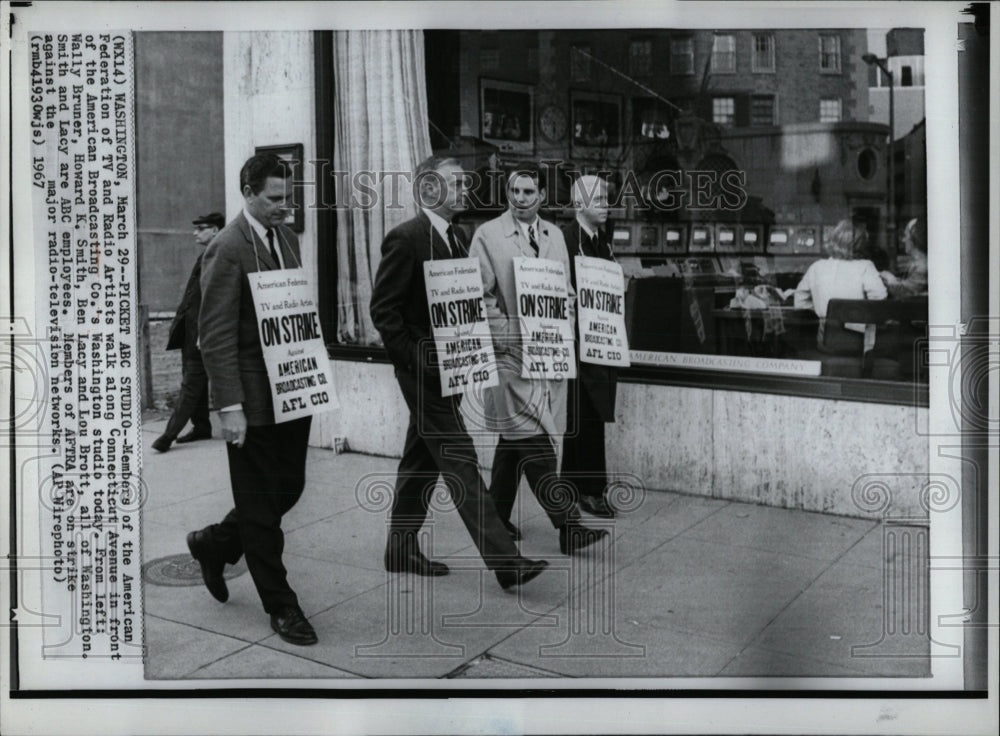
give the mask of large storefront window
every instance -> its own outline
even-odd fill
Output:
[[[634,364],[698,371],[809,377],[819,382],[861,379],[893,386],[926,382],[926,360],[920,350],[927,322],[925,155],[922,96],[895,110],[896,130],[910,131],[890,141],[887,110],[869,106],[869,76],[852,72],[869,52],[892,68],[894,61],[885,57],[890,30],[780,30],[763,35],[746,30],[635,31],[423,31],[428,129],[433,152],[457,157],[473,178],[473,205],[462,222],[470,231],[505,209],[505,174],[526,163],[541,164],[547,200],[542,216],[561,225],[573,222],[569,188],[580,173],[599,174],[611,184],[612,213],[605,233],[628,277],[627,310]],[[718,76],[722,50],[738,58],[740,48],[754,54],[754,64],[730,65]],[[779,73],[783,69],[814,69],[810,79]],[[775,67],[774,75],[754,73]]]

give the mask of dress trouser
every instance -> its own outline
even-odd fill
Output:
[[[534,436],[512,439],[500,436],[494,457],[490,493],[501,519],[510,520],[522,474],[527,478],[530,488],[556,528],[577,517],[573,495],[570,489],[560,482],[557,473],[557,460],[554,445],[547,433]]]
[[[474,445],[460,413],[460,398],[454,397],[440,398],[436,386],[425,384],[419,387],[417,378],[412,372],[396,369],[396,376],[410,412],[409,423],[402,457],[400,461],[394,499],[390,514],[390,534],[417,533],[426,519],[430,497],[440,474],[460,516],[488,567],[492,570],[502,566],[503,562],[519,556],[517,548],[497,517],[495,508],[485,490]]]
[[[180,392],[177,403],[163,434],[172,441],[176,439],[190,418],[195,430],[211,433],[208,402],[208,378],[201,357],[200,351],[195,350],[190,353],[184,350],[182,360],[182,378]]]
[[[605,423],[598,414],[590,398],[580,382],[574,379],[568,385],[569,398],[567,410],[567,431],[564,438],[561,474],[563,480],[574,488],[582,496],[602,498],[608,481],[607,475],[605,440]]]
[[[228,460],[235,507],[220,523],[209,527],[210,537],[217,554],[229,564],[235,564],[243,555],[265,610],[270,613],[285,605],[297,605],[297,596],[287,582],[287,573],[282,561],[284,538],[281,526],[282,517],[295,505],[304,490],[306,458],[311,416],[279,424],[248,427],[243,448],[227,443]]]

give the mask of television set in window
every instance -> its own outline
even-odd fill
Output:
[[[771,227],[769,234],[767,252],[773,254],[788,254],[793,252],[793,230],[789,227]]]
[[[686,252],[687,243],[686,228],[684,225],[668,225],[663,227],[663,252],[667,254],[682,254]]]
[[[659,235],[659,229],[657,225],[653,224],[645,224],[639,226],[639,253],[646,255],[652,254],[656,255],[664,253]]]
[[[740,234],[740,229],[737,225],[723,224],[716,225],[716,248],[717,252],[737,252],[742,250]]]
[[[763,253],[763,247],[764,243],[763,234],[763,226],[759,225],[743,225],[741,228],[741,247],[743,252],[759,253]]]
[[[637,253],[636,240],[633,236],[632,227],[628,225],[615,225],[612,231],[612,249],[615,254],[633,254]]]
[[[795,229],[793,244],[793,251],[797,254],[820,254],[820,240],[817,233],[817,228],[813,227],[799,227]]]
[[[706,252],[713,252],[715,249],[714,234],[714,228],[709,225],[691,225],[690,250],[693,253]]]

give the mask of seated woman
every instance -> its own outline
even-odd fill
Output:
[[[854,253],[864,247],[868,235],[863,230],[856,232],[850,220],[841,220],[824,242],[823,248],[828,257],[811,264],[796,288],[794,298],[795,307],[801,309],[811,308],[821,319],[826,317],[828,304],[831,299],[885,299],[888,291],[871,260],[851,260]]]
[[[902,298],[927,294],[928,286],[926,232],[926,225],[921,219],[915,218],[910,220],[904,229],[902,236],[902,240],[908,259],[908,264],[902,279],[889,271],[882,271],[880,275],[886,286],[890,295],[896,298]]]

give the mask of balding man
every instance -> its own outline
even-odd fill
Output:
[[[597,516],[611,518],[615,513],[606,496],[607,477],[604,424],[614,421],[616,397],[617,368],[580,362],[579,355],[580,340],[577,335],[577,378],[568,381],[567,427],[564,444],[561,478],[576,489],[580,506],[584,511]],[[576,214],[575,221],[561,228],[571,261],[577,255],[614,261],[614,257],[608,240],[601,229],[608,217],[608,195],[606,182],[594,176],[587,175],[579,178],[572,187],[572,201]],[[576,288],[576,270],[571,268],[572,284]]]
[[[488,567],[493,570],[502,589],[527,583],[544,570],[549,563],[522,558],[500,521],[485,488],[478,467],[478,457],[460,411],[461,395],[443,397],[437,363],[423,360],[432,334],[424,274],[424,262],[468,257],[467,248],[452,221],[456,214],[466,209],[464,171],[455,159],[433,156],[420,163],[415,173],[415,186],[420,212],[388,233],[382,244],[381,258],[373,288],[370,312],[395,369],[395,375],[411,415],[399,467],[384,563],[387,572],[433,576],[448,575],[449,569],[444,563],[427,558],[418,547],[418,532],[427,517],[429,496],[439,476],[443,479],[462,519]]]

